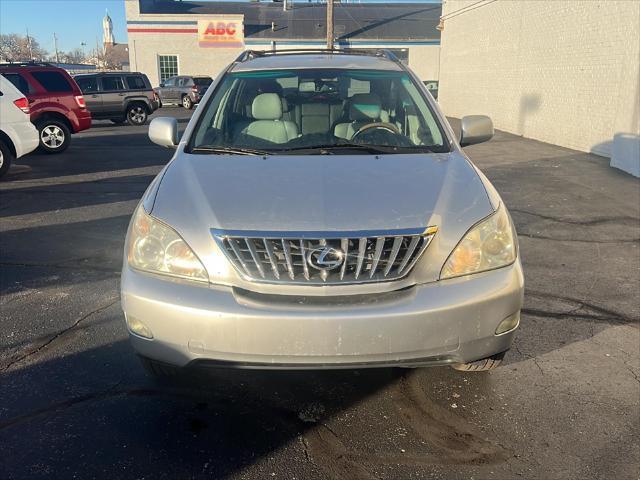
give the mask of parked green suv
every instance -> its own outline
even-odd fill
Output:
[[[146,75],[138,72],[100,72],[102,73],[81,74],[74,77],[84,96],[86,104],[92,115],[93,119],[109,119],[114,123],[119,124],[127,122],[131,125],[141,125],[145,123],[149,114],[153,113],[159,106],[158,99]]]

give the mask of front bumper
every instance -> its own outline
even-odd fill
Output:
[[[257,294],[227,287],[200,285],[137,272],[125,266],[122,276],[122,305],[127,319],[142,321],[153,333],[153,339],[146,339],[130,333],[132,343],[138,354],[173,365],[209,364],[257,368],[344,368],[353,367],[463,363],[483,358],[510,349],[515,330],[495,336],[496,328],[503,319],[519,312],[523,299],[523,276],[519,261],[510,267],[475,275],[417,286],[389,293],[348,297],[301,297]]]

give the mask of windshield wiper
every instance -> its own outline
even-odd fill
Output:
[[[193,147],[190,151],[190,153],[209,153],[228,154],[251,155],[270,155],[273,153],[267,151],[249,148],[237,147],[226,147],[210,145],[199,145],[201,146]]]
[[[273,153],[286,154],[302,154],[306,153],[329,154],[335,154],[336,151],[345,150],[358,150],[373,154],[391,154],[414,153],[436,153],[435,146],[410,146],[406,147],[400,146],[392,146],[361,144],[357,144],[345,142],[338,143],[280,150]]]
[[[357,150],[364,151],[371,154],[390,153],[398,153],[396,147],[389,147],[385,146],[361,144],[343,143],[336,144],[316,145],[313,146],[285,149],[280,150],[276,153],[285,154],[294,154],[314,153],[321,154],[335,154],[335,150]]]

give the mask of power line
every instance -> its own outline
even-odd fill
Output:
[[[479,1],[461,8],[457,10],[450,12],[447,14],[440,17],[440,20],[444,20],[449,19],[462,14],[490,4],[498,0],[479,0]]]

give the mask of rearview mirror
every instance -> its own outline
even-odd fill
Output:
[[[178,128],[177,119],[170,117],[160,117],[152,120],[149,126],[148,136],[152,142],[163,147],[174,148],[178,143]]]
[[[489,116],[481,115],[470,115],[462,118],[461,123],[461,129],[460,144],[462,147],[474,144],[485,142],[491,139],[494,134],[494,130],[492,121]]]

